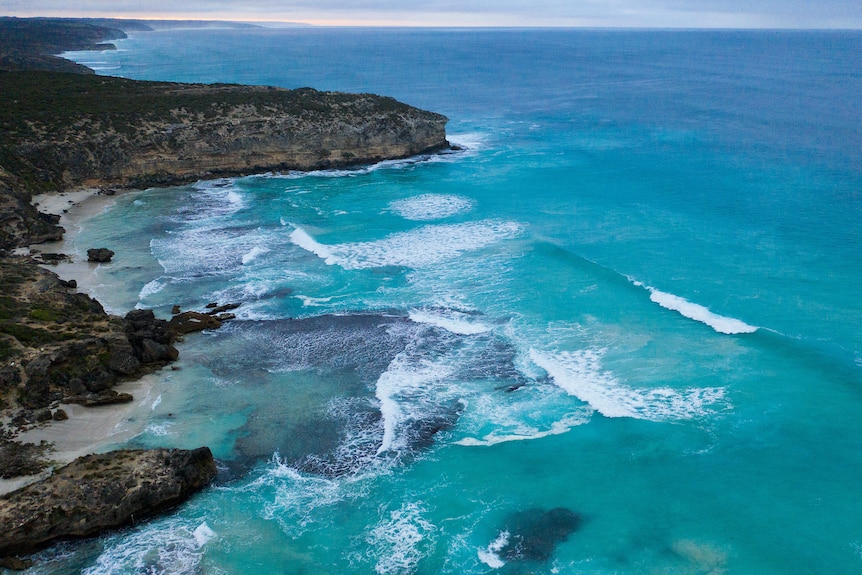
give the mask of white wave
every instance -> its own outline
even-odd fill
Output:
[[[379,402],[384,431],[382,441],[377,453],[380,454],[392,451],[398,451],[404,447],[404,438],[398,435],[399,428],[407,421],[425,414],[424,402],[409,400],[427,393],[434,383],[448,379],[452,373],[452,367],[424,360],[416,362],[411,360],[409,352],[403,352],[392,361],[387,369],[377,380],[375,394]]]
[[[269,248],[259,246],[255,246],[248,252],[242,256],[241,260],[243,265],[247,265],[253,261],[259,256],[266,253],[270,252]]]
[[[389,209],[407,220],[422,221],[440,219],[467,212],[471,210],[475,203],[470,198],[448,194],[425,194],[418,196],[394,201],[389,204]]]
[[[493,569],[499,569],[505,566],[505,562],[500,558],[499,553],[503,549],[508,545],[510,536],[509,531],[502,531],[494,541],[486,548],[480,548],[478,551],[478,556],[481,561]]]
[[[479,439],[471,437],[467,437],[457,441],[453,444],[470,447],[491,446],[501,443],[517,441],[533,440],[566,433],[573,427],[587,423],[590,419],[589,414],[577,413],[560,420],[553,422],[549,428],[544,430],[524,425],[517,426],[514,433],[508,433],[501,431],[496,431],[488,434]]]
[[[724,388],[692,388],[680,391],[669,388],[645,389],[634,389],[623,385],[610,373],[601,369],[600,362],[602,351],[588,350],[551,354],[531,349],[530,356],[532,361],[547,372],[556,384],[570,394],[587,403],[601,414],[609,418],[626,417],[656,421],[687,419],[704,416],[709,413],[709,406],[722,402],[725,395]]]
[[[194,530],[193,535],[198,547],[202,547],[211,540],[215,538],[218,535],[210,528],[205,521]]]
[[[486,134],[475,132],[470,133],[454,134],[448,134],[447,138],[451,145],[457,146],[466,150],[477,150],[483,146],[487,138]]]
[[[650,299],[662,307],[677,312],[683,316],[708,325],[717,332],[725,334],[735,334],[752,333],[757,331],[757,327],[749,325],[742,321],[737,319],[719,315],[712,312],[706,307],[689,301],[681,297],[661,291],[630,278],[634,285],[642,287],[650,292]]]
[[[523,229],[518,223],[496,220],[483,221],[449,225],[433,225],[391,235],[376,241],[325,245],[316,241],[301,228],[296,227],[290,237],[292,242],[323,259],[327,265],[338,265],[345,269],[353,270],[389,266],[402,266],[416,268],[425,267],[458,257],[467,252],[479,250],[502,240],[518,237],[523,233]]]
[[[308,296],[300,295],[296,295],[292,296],[300,300],[305,307],[317,307],[322,306],[332,301],[333,297],[316,298]]]
[[[163,520],[146,523],[138,529],[109,536],[104,542],[104,548],[93,564],[80,572],[84,575],[107,575],[120,572],[149,573],[193,574],[198,572],[205,544],[215,533],[211,531],[205,522],[197,525],[189,520],[173,517]]]
[[[163,395],[159,394],[151,406],[151,410],[153,410],[153,411],[161,404],[162,400],[162,396]]]
[[[590,422],[594,412],[589,406],[575,405],[563,389],[555,386],[527,385],[507,393],[482,394],[472,397],[459,420],[458,431],[463,437],[454,444],[465,446],[490,446],[505,442],[533,440],[566,433],[573,428]],[[536,377],[527,376],[530,380],[545,376],[542,370],[531,364],[531,369],[536,372]]]
[[[290,233],[290,238],[293,243],[325,260],[327,264],[331,265],[336,262],[329,260],[334,258],[333,254],[328,247],[315,241],[307,232],[298,226],[294,226],[294,231]]]
[[[490,332],[493,327],[474,321],[468,320],[469,315],[453,310],[437,311],[433,311],[422,309],[414,309],[409,312],[409,318],[416,323],[421,323],[433,325],[440,327],[452,333],[463,335],[473,335]]]
[[[165,287],[165,283],[161,282],[161,278],[157,278],[149,282],[143,286],[138,295],[138,299],[142,300],[161,291]]]
[[[366,541],[372,548],[377,559],[375,570],[379,575],[386,575],[392,573],[414,573],[417,565],[426,552],[422,547],[431,547],[436,527],[421,516],[424,512],[421,502],[404,503],[401,508],[389,512],[388,517],[384,517],[366,537]]]
[[[243,197],[234,190],[229,190],[226,195],[227,199],[231,204],[235,206],[243,204]]]

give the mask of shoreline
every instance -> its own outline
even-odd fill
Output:
[[[120,196],[132,193],[139,193],[143,190],[119,190],[113,195],[102,194],[98,188],[83,188],[72,192],[48,193],[33,196],[31,202],[39,211],[54,215],[60,216],[60,224],[65,230],[62,240],[31,245],[21,249],[24,254],[55,253],[67,254],[71,259],[52,264],[39,263],[40,266],[56,274],[65,281],[73,280],[77,281],[77,290],[97,299],[94,293],[97,289],[104,286],[98,272],[100,264],[88,262],[86,250],[81,251],[75,247],[75,238],[81,232],[83,224],[91,218],[101,214],[112,207]],[[107,313],[117,313],[111,308],[106,308]]]
[[[159,370],[141,378],[116,385],[112,389],[120,393],[129,393],[135,398],[131,403],[88,407],[76,404],[62,404],[58,405],[70,416],[67,420],[46,422],[18,433],[15,439],[19,443],[38,444],[45,440],[53,445],[45,459],[53,463],[39,474],[0,480],[0,497],[49,476],[55,468],[68,464],[82,455],[101,452],[110,446],[138,435],[146,428],[146,418],[142,417],[150,408],[162,377]],[[77,291],[92,296],[94,288],[104,285],[97,273],[100,264],[88,262],[86,253],[75,249],[74,240],[86,221],[110,208],[121,194],[138,193],[142,190],[123,190],[112,196],[100,193],[100,189],[86,188],[69,192],[42,194],[33,197],[32,202],[40,211],[60,216],[60,223],[66,230],[62,240],[33,245],[20,249],[22,255],[44,253],[65,253],[72,257],[72,261],[65,261],[55,265],[40,263],[40,267],[51,271],[65,281],[74,280],[78,282]]]

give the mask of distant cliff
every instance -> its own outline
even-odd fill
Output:
[[[119,78],[43,72],[0,72],[0,133],[0,186],[32,192],[63,190],[76,187],[172,185],[208,177],[278,170],[305,170],[347,166],[410,156],[447,147],[444,116],[417,109],[390,98],[372,95],[232,85],[206,85],[135,81]],[[5,222],[5,241],[0,230],[0,249],[16,244],[14,229],[40,228],[30,219]]]
[[[0,71],[23,70],[40,70],[72,72],[82,74],[94,74],[91,69],[56,56],[60,52],[71,50],[114,49],[115,45],[104,43],[109,40],[126,38],[126,34],[121,29],[105,24],[122,22],[104,20],[90,22],[83,20],[48,18],[26,18],[0,17]]]

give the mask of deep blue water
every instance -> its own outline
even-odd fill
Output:
[[[211,446],[224,467],[219,482],[172,514],[95,542],[52,549],[38,572],[145,573],[858,573],[862,567],[862,298],[862,34],[855,32],[291,29],[146,32],[119,43],[117,52],[71,54],[102,73],[142,79],[265,84],[385,94],[448,115],[450,139],[466,148],[460,152],[345,171],[259,175],[125,195],[108,212],[85,223],[78,246],[109,245],[122,256],[101,269],[95,295],[115,311],[149,306],[165,317],[174,303],[190,309],[212,301],[243,301],[238,320],[217,332],[189,337],[182,346],[181,370],[163,374],[143,431],[130,445]]]

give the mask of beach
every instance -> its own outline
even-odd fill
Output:
[[[159,373],[154,373],[133,381],[125,382],[113,388],[117,393],[130,393],[135,399],[130,403],[91,407],[72,404],[60,404],[59,408],[64,410],[70,418],[62,421],[49,421],[18,433],[17,440],[23,443],[38,444],[45,440],[53,445],[46,458],[56,466],[68,463],[82,455],[104,451],[121,444],[142,431],[146,424],[146,415],[156,396],[160,379]],[[97,189],[84,189],[75,191],[35,196],[32,201],[44,213],[60,215],[60,224],[67,230],[62,241],[31,246],[25,250],[31,253],[63,253],[71,256],[72,261],[65,261],[57,265],[43,265],[47,269],[57,274],[65,281],[74,280],[78,282],[78,291],[87,293],[98,286],[109,289],[99,274],[100,264],[87,262],[86,249],[75,248],[75,236],[88,219],[109,209],[117,197],[103,194]],[[0,496],[51,473],[49,469],[39,475],[0,480]]]

